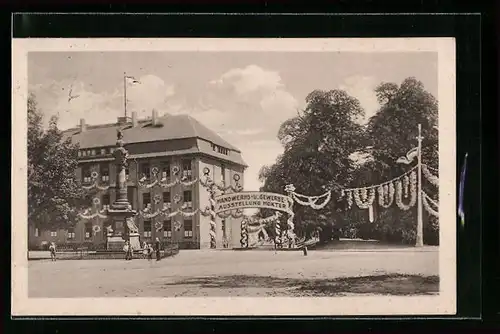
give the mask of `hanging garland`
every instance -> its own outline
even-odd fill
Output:
[[[89,220],[93,219],[97,217],[104,219],[105,219],[109,216],[105,215],[104,215],[98,212],[95,212],[97,213],[91,215],[87,215],[83,213],[79,213],[78,215],[83,219]]]
[[[245,219],[244,218],[241,222],[241,231],[240,236],[241,236],[240,240],[240,244],[242,248],[247,248],[248,246],[248,237],[247,224]]]
[[[410,182],[409,180],[410,186],[410,201],[408,205],[405,205],[402,201],[403,192],[402,185],[401,181],[398,180],[396,183],[396,203],[399,208],[404,211],[408,210],[415,205],[417,197],[417,177],[415,172],[414,171],[411,173]]]
[[[353,191],[354,198],[357,205],[360,209],[367,209],[372,206],[373,203],[375,198],[375,188],[369,189],[369,193],[368,195],[368,190],[366,188],[362,188],[357,191]]]
[[[162,178],[160,181],[157,179],[151,183],[147,184],[144,182],[147,180],[145,176],[139,180],[138,181],[138,185],[141,187],[148,189],[152,188],[156,186],[159,186],[165,189],[168,189],[173,187],[177,185],[180,185],[184,187],[190,187],[200,181],[197,177],[196,179],[189,181],[184,181],[180,179],[177,178],[177,179],[169,183],[165,183],[166,179],[167,178]]]
[[[422,165],[422,171],[424,175],[429,182],[435,186],[439,186],[439,180],[438,176],[433,175],[430,171],[427,165],[423,164]]]
[[[215,249],[216,247],[216,217],[215,208],[216,204],[214,199],[216,192],[214,184],[212,182],[212,186],[208,189],[209,193],[210,213],[210,233],[209,231],[210,239],[210,248]]]
[[[197,209],[193,211],[189,212],[183,211],[180,209],[173,212],[168,212],[168,210],[160,210],[158,209],[157,211],[153,213],[149,213],[145,210],[140,211],[136,214],[143,218],[148,219],[154,218],[160,215],[162,215],[169,218],[173,217],[177,215],[180,215],[186,218],[189,218],[194,216],[200,211]]]
[[[244,216],[244,212],[243,209],[235,209],[237,210],[217,213],[217,217],[218,216],[223,219],[231,217],[236,219],[241,217]]]
[[[180,230],[182,226],[182,224],[178,221],[177,220],[173,222],[174,229],[177,231],[181,231]]]
[[[347,198],[348,208],[351,209],[353,204],[353,196],[352,191],[348,191],[347,194]]]
[[[409,188],[409,179],[407,175],[405,175],[403,179],[403,186],[404,194],[404,198],[408,198]]]
[[[370,205],[368,209],[369,211],[369,222],[372,223],[374,222],[374,212],[373,205]]]
[[[439,212],[433,209],[430,204],[431,202],[439,211],[439,204],[433,200],[423,191],[422,192],[422,202],[424,207],[428,213],[434,216],[439,218]]]
[[[158,232],[162,230],[163,229],[163,225],[162,222],[158,221],[155,224],[156,232]]]
[[[303,195],[293,192],[289,192],[289,196],[290,196],[298,203],[304,206],[308,206],[316,210],[318,210],[322,209],[327,205],[331,198],[331,191],[329,191],[319,196],[309,196]],[[324,199],[322,203],[321,204],[317,204],[317,203],[320,199]],[[304,198],[308,200],[302,200],[299,198]]]
[[[392,182],[388,184],[390,185],[382,185],[377,188],[378,189],[379,203],[378,201],[379,206],[380,206],[384,208],[389,208],[392,204],[394,200],[395,189],[393,184]],[[385,202],[385,199],[387,199],[387,202]]]
[[[161,200],[161,196],[158,194],[157,193],[154,197],[154,202],[155,204],[159,204]]]

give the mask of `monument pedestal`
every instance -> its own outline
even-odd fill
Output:
[[[122,236],[112,235],[114,234],[108,234],[107,239],[107,250],[118,251],[123,251],[124,245],[125,245],[125,241]]]
[[[127,209],[118,209],[114,208],[108,209],[108,216],[113,220],[112,225],[113,233],[108,234],[107,243],[107,250],[123,250],[124,245],[127,240],[129,240],[131,245],[132,245],[132,249],[140,249],[139,234],[135,231],[130,231],[128,227],[126,221],[135,215],[137,213],[135,211]]]
[[[141,249],[141,247],[139,237],[139,233],[129,233],[128,237],[129,239],[130,244],[133,250],[136,251],[140,249]]]

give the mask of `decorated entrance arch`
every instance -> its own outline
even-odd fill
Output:
[[[282,245],[285,238],[289,241],[295,240],[293,217],[294,217],[293,206],[293,199],[291,196],[291,192],[286,195],[275,193],[266,192],[244,191],[242,187],[239,183],[239,174],[234,175],[234,180],[237,186],[226,186],[224,183],[220,184],[215,183],[210,175],[210,169],[206,167],[203,171],[204,176],[204,180],[200,180],[200,184],[208,190],[210,206],[206,208],[200,213],[206,216],[210,216],[210,244],[211,248],[216,248],[216,218],[226,218],[230,216],[234,218],[243,218],[241,225],[241,236],[240,243],[243,248],[249,247],[248,238],[249,234],[262,234],[267,239],[267,234],[264,227],[267,223],[275,222],[275,228],[276,236],[274,242],[278,245]],[[274,215],[257,221],[256,223],[251,221],[250,217],[245,216],[243,210],[249,208],[258,208],[269,209],[277,211]],[[286,233],[287,234],[283,235],[284,228],[280,225],[281,212],[288,214]]]

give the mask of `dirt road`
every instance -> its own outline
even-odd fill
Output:
[[[120,260],[72,260],[52,262],[44,260],[29,261],[29,297],[153,297],[196,296],[273,296],[324,295],[358,293],[409,294],[437,292],[438,287],[437,277],[438,273],[438,253],[436,249],[428,251],[404,251],[346,252],[310,251],[308,256],[303,256],[301,252],[237,251],[215,251],[184,250],[175,257],[164,259],[159,262],[150,262],[143,260],[124,261]],[[375,276],[371,278],[360,279],[359,276]]]

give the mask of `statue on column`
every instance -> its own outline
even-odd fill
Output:
[[[129,233],[139,233],[139,230],[134,221],[133,217],[128,217],[126,220],[127,228],[128,226]]]

